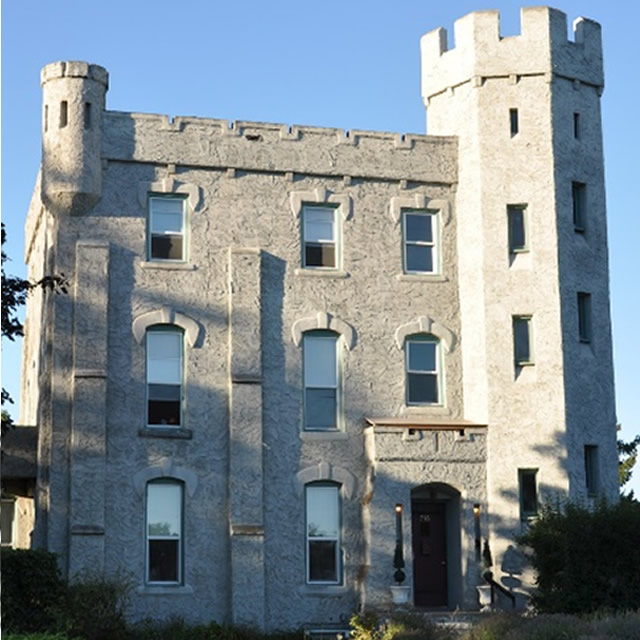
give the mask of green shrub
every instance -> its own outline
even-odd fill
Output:
[[[568,504],[562,508],[545,505],[540,516],[519,541],[532,549],[532,563],[537,572],[537,591],[532,600],[537,612],[556,613],[587,613],[601,610],[618,611],[637,610],[640,606],[640,502],[624,498],[615,504],[600,503],[592,510],[580,505]]]
[[[65,598],[58,612],[58,629],[63,629],[70,637],[78,637],[84,640],[127,640],[128,634],[125,613],[130,601],[132,582],[124,573],[118,573],[111,576],[104,576],[96,573],[86,572],[76,577],[68,586]]]
[[[55,554],[42,550],[25,550],[1,549],[2,578],[1,603],[2,609],[2,627],[5,632],[25,633],[51,630],[54,618],[54,612],[64,595],[65,584],[60,575]]]
[[[3,640],[73,640],[65,634],[59,633],[48,633],[45,632],[41,633],[17,634],[18,635],[11,634],[3,635]]]
[[[382,621],[374,614],[367,614],[363,616],[356,614],[350,619],[351,640],[450,640],[455,637],[453,631],[440,627],[418,615],[408,613],[396,615],[387,620]]]

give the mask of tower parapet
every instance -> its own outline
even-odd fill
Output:
[[[43,91],[42,200],[54,214],[70,213],[76,215],[85,213],[100,200],[102,193],[102,121],[108,84],[108,74],[104,67],[77,61],[51,63],[41,70],[41,84]]]
[[[497,10],[473,12],[457,20],[454,25],[455,48],[447,49],[447,30],[439,28],[424,35],[421,40],[422,70],[422,95],[426,105],[433,96],[467,82],[474,82],[479,86],[486,77],[514,77],[546,74],[550,82],[556,76],[594,86],[600,91],[604,85],[603,65],[600,24],[581,17],[573,22],[574,42],[567,38],[567,18],[565,12],[547,7],[530,7],[521,9],[521,35],[500,37],[500,16]]]

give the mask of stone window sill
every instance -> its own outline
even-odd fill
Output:
[[[196,270],[196,266],[191,263],[177,262],[145,261],[141,261],[139,264],[143,270],[168,270],[191,271]]]
[[[346,440],[350,437],[347,433],[340,431],[300,431],[300,437],[303,442]]]
[[[314,597],[340,597],[349,593],[349,590],[346,585],[338,585],[306,584],[299,589],[300,595]]]
[[[406,282],[448,282],[448,278],[442,274],[411,273],[402,273],[396,275],[396,280]]]
[[[165,586],[157,585],[141,585],[135,591],[140,594],[147,595],[187,595],[193,593],[193,588],[189,585],[169,585]]]
[[[138,430],[138,436],[142,437],[151,438],[187,439],[192,439],[193,434],[192,430],[183,428],[147,427]]]
[[[297,268],[294,272],[297,277],[322,278],[330,278],[343,279],[351,277],[349,273],[341,270],[333,270],[329,269],[325,270],[319,270]]]

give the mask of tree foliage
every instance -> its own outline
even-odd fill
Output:
[[[601,502],[591,509],[581,505],[569,503],[563,507],[544,506],[538,519],[532,523],[527,533],[520,537],[519,542],[532,549],[531,560],[537,574],[537,591],[533,598],[533,603],[539,613],[587,613],[600,610],[623,611],[640,609],[640,502],[624,496],[617,504]]]
[[[619,462],[618,470],[619,472],[619,482],[621,488],[631,479],[633,468],[637,462],[638,450],[640,446],[640,435],[639,435],[629,442],[625,442],[621,440],[617,442]]]
[[[67,293],[67,281],[64,274],[46,276],[34,282],[15,276],[5,274],[5,262],[9,261],[4,249],[6,234],[4,223],[1,224],[1,274],[2,296],[1,323],[2,337],[14,341],[16,337],[23,337],[23,325],[18,316],[20,308],[25,304],[28,294],[36,288],[41,288],[53,291],[57,293]],[[2,433],[13,424],[8,412],[2,411]],[[3,406],[7,403],[14,403],[10,395],[3,387],[1,401]]]

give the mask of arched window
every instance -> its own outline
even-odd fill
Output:
[[[335,483],[321,482],[315,482],[305,485],[306,520],[306,579],[308,584],[340,584],[342,580],[341,523],[341,512],[340,485]]]
[[[340,362],[338,350],[339,334],[331,331],[315,330],[303,334],[304,399],[304,430],[323,431],[338,430],[340,426],[341,402],[340,395]]]
[[[148,482],[146,492],[146,579],[149,584],[181,584],[183,579],[183,501],[184,491],[182,482],[169,478],[164,478]]]
[[[182,426],[183,402],[183,342],[184,332],[178,327],[171,325],[157,325],[149,328],[146,333],[146,369],[147,391],[147,426],[152,427],[178,427]]]
[[[407,373],[406,392],[408,405],[435,405],[442,404],[442,384],[440,340],[432,334],[414,334],[407,337],[405,341],[406,375]]]

